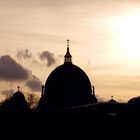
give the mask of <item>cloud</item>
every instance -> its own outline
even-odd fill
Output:
[[[40,79],[33,75],[32,74],[30,78],[26,83],[26,85],[30,90],[35,91],[41,91],[42,83],[40,80]]]
[[[0,59],[0,80],[7,81],[11,82],[11,81],[15,82],[21,80],[22,80],[29,89],[33,91],[41,91],[41,88],[42,84],[41,80],[34,75],[33,76],[32,71],[27,70],[21,65],[16,62],[11,56],[7,55],[3,56],[1,56]],[[10,89],[11,90],[3,90],[1,93],[7,97],[8,97],[14,93],[14,90]]]
[[[3,55],[5,56],[1,56],[0,59],[0,80],[9,81],[11,81],[16,80],[14,81],[22,80],[26,80],[30,77],[29,76],[28,70],[27,70],[22,66],[15,61],[12,57],[8,55]]]
[[[56,63],[56,61],[54,57],[54,54],[48,51],[43,51],[39,56],[41,60],[47,61],[47,66],[49,67]]]
[[[3,93],[1,94],[7,97],[9,97],[13,95],[14,94],[14,90],[12,89],[8,90],[4,90],[0,93]]]
[[[32,54],[30,53],[28,49],[23,49],[25,50],[21,50],[17,52],[17,58],[20,59],[28,59],[32,58]]]
[[[38,65],[36,66],[40,65],[38,61],[34,59],[34,57],[31,52],[27,49],[23,49],[25,50],[19,50],[16,55],[19,60],[23,60],[27,61],[27,59],[31,59],[30,60],[31,63],[29,64],[34,65]]]

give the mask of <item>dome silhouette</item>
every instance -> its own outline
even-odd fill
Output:
[[[50,109],[64,108],[67,107],[81,105],[87,104],[92,102],[90,101],[93,100],[92,87],[89,79],[85,72],[80,68],[72,63],[72,57],[69,50],[69,43],[67,46],[67,51],[65,56],[64,57],[65,59],[64,64],[61,65],[54,69],[48,77],[45,84],[41,100],[40,101],[43,106],[45,106]],[[94,100],[94,101],[98,101],[96,100]]]
[[[133,115],[137,115],[136,114],[138,115],[138,113],[140,117],[140,96],[136,97],[134,97],[128,101],[128,102],[125,109],[125,113]]]
[[[27,101],[26,103],[25,97],[23,93],[19,91],[19,87],[18,86],[18,91],[14,93],[12,97],[11,98],[10,103],[11,111],[18,112],[26,111],[28,108]]]
[[[111,96],[111,99],[107,102],[110,103],[117,103],[116,100],[113,99],[113,96]]]
[[[14,100],[25,100],[25,98],[22,92],[18,91],[14,93],[12,97]]]
[[[76,66],[72,64],[66,64],[66,63],[58,67],[51,73],[46,82],[45,87],[45,93],[47,97],[48,106],[51,106],[52,108],[68,106],[73,106],[83,104],[89,103],[88,102],[91,96],[92,91],[91,86],[91,84],[87,76],[83,70]]]

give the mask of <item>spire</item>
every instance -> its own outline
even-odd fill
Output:
[[[72,63],[72,57],[69,50],[69,39],[67,39],[67,51],[64,57],[65,58],[64,63]]]

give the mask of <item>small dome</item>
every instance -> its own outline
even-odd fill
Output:
[[[125,110],[130,113],[133,113],[131,112],[136,113],[140,113],[140,96],[136,97],[134,97],[128,101],[127,106],[126,104],[126,109]]]
[[[13,98],[16,100],[20,99],[21,100],[25,100],[25,98],[22,92],[18,91],[14,93],[12,97]]]
[[[133,105],[131,104],[135,105],[134,104],[138,105],[139,104],[140,106],[140,96],[136,97],[134,97],[128,101],[129,106],[130,104]]]
[[[17,111],[21,112],[27,110],[28,106],[23,93],[19,91],[19,88],[18,91],[13,94],[13,96],[12,96],[10,101],[11,111]]]
[[[113,96],[111,96],[111,99],[107,102],[110,103],[117,103],[116,100],[113,99]]]

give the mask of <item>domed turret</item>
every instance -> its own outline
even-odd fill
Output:
[[[18,87],[18,91],[13,94],[12,98],[15,100],[19,100],[22,101],[20,100],[25,100],[24,94],[23,93],[19,91],[19,85]]]
[[[10,103],[11,111],[16,112],[22,112],[27,111],[28,107],[28,106],[23,93],[19,91],[19,87],[18,86],[18,91],[14,93],[10,100]]]
[[[111,96],[111,99],[107,102],[110,103],[117,103],[116,100],[113,99],[113,96]]]

